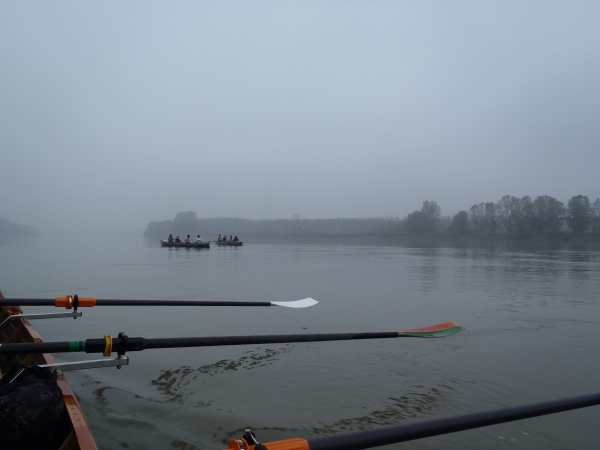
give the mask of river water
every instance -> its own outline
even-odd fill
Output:
[[[94,237],[70,239],[41,238],[0,240],[0,287],[7,298],[56,297],[68,294],[98,298],[263,301],[288,301],[312,297],[321,303],[310,308],[98,307],[84,310],[83,318],[43,320],[33,323],[45,340],[85,340],[123,331],[130,336],[163,337],[267,334],[396,331],[454,320],[467,328],[463,333],[443,339],[398,339],[189,349],[149,350],[129,354],[130,366],[67,373],[71,384],[77,394],[100,449],[220,449],[250,426],[262,441],[299,437],[309,438],[487,410],[600,391],[600,250],[572,244],[509,245],[500,243],[454,246],[438,244],[385,245],[335,242],[293,243],[246,242],[243,247],[194,250],[161,248],[155,239]],[[394,445],[395,449],[480,448],[543,449],[598,449],[600,407],[581,410]],[[57,355],[59,360],[80,359],[97,355]],[[27,312],[51,311],[55,308],[25,308]]]

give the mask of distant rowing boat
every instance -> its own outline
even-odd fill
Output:
[[[209,242],[203,243],[174,243],[169,242],[166,240],[161,240],[161,246],[164,247],[188,248],[210,248],[210,244]]]
[[[216,245],[221,246],[242,246],[244,242],[240,241],[215,241]]]

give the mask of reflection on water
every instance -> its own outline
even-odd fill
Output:
[[[571,264],[569,264],[569,274],[572,280],[577,283],[585,283],[590,275],[590,273],[597,272],[597,268],[590,264],[592,261],[591,255],[587,252],[574,252],[569,255],[569,260]]]
[[[175,449],[186,450],[201,450],[197,447],[191,444],[181,441],[174,441],[171,443],[171,447]]]
[[[324,423],[306,428],[280,427],[261,427],[262,432],[273,431],[284,432],[283,436],[292,437],[302,436],[306,438],[313,436],[323,436],[334,435],[354,431],[368,430],[383,426],[396,425],[400,423],[405,419],[430,416],[434,410],[448,400],[448,395],[453,389],[447,385],[441,384],[433,387],[418,386],[408,390],[405,394],[395,398],[391,397],[385,400],[383,408],[374,410],[369,413],[358,416],[349,417],[329,423]],[[224,443],[243,434],[244,428],[239,428],[231,431],[222,441]]]
[[[184,366],[171,370],[162,370],[158,378],[151,381],[166,398],[166,401],[177,401],[182,402],[189,398],[195,391],[194,381],[201,375],[207,375],[211,377],[241,370],[250,370],[271,365],[278,360],[277,356],[289,352],[289,348],[284,347],[277,349],[266,349],[262,352],[252,351],[245,352],[245,355],[236,360],[222,360],[215,363],[201,366],[195,369],[188,366]],[[209,406],[210,402],[205,403],[201,402],[198,406]]]
[[[338,434],[342,432],[356,431],[372,429],[378,426],[386,426],[400,423],[402,419],[427,416],[432,411],[446,398],[446,393],[452,389],[445,385],[438,385],[440,386],[426,388],[424,387],[408,390],[406,394],[396,398],[389,398],[387,403],[384,408],[373,411],[366,415],[343,419],[330,424],[325,424],[304,430],[309,435],[329,435]]]
[[[408,266],[408,273],[420,280],[420,289],[425,292],[432,292],[438,288],[438,283],[440,275],[440,268],[438,258],[440,255],[440,248],[425,248],[423,249],[410,249],[409,254],[413,260],[415,265]]]

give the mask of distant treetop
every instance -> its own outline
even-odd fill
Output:
[[[39,235],[38,229],[36,227],[18,224],[10,221],[4,218],[0,218],[0,236],[35,236]]]

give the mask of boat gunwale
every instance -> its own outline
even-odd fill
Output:
[[[57,377],[57,383],[63,394],[66,409],[70,420],[72,433],[68,435],[60,450],[75,448],[69,445],[69,441],[73,433],[78,450],[98,450],[98,449],[89,426],[82,409],[64,374],[59,373]],[[21,326],[23,331],[19,337],[26,342],[43,342],[43,340],[38,332],[29,321],[23,320],[18,322],[17,327]],[[47,353],[37,355],[46,364],[55,364],[56,360],[52,354]],[[8,316],[5,312],[1,312],[0,317]],[[0,298],[4,298],[1,291]]]

